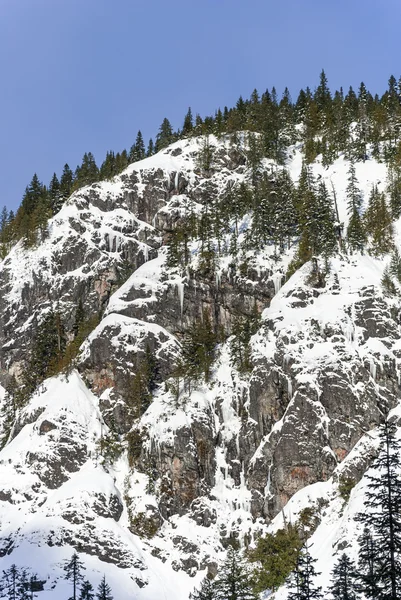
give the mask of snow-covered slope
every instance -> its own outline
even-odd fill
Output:
[[[155,156],[130,166],[120,177],[77,191],[50,223],[48,237],[28,252],[18,243],[0,265],[1,381],[7,383],[8,373],[21,374],[30,340],[47,309],[59,306],[71,335],[78,300],[83,300],[87,318],[101,312],[102,319],[84,342],[73,373],[46,380],[20,413],[8,443],[0,453],[0,552],[2,569],[13,563],[30,567],[46,580],[45,598],[58,598],[67,592],[61,564],[76,549],[86,564],[88,578],[96,585],[105,572],[116,598],[147,600],[163,597],[185,600],[207,568],[214,573],[230,541],[249,542],[257,532],[280,526],[283,516],[294,519],[303,506],[327,499],[313,541],[326,578],[336,546],[353,537],[349,520],[360,504],[364,480],[353,490],[349,507],[344,508],[337,488],[342,472],[359,481],[368,465],[372,447],[370,430],[399,402],[400,347],[399,301],[384,296],[380,281],[388,260],[357,255],[333,257],[323,287],[314,287],[310,264],[306,264],[284,284],[286,270],[294,255],[294,246],[278,258],[271,246],[259,251],[247,249],[241,258],[247,266],[234,272],[227,238],[213,278],[197,273],[199,243],[191,242],[191,260],[186,271],[168,266],[166,244],[176,222],[190,211],[201,213],[211,194],[222,195],[230,183],[251,180],[243,149],[212,137],[215,164],[207,177],[198,164],[202,140],[179,141]],[[190,388],[172,376],[184,332],[206,311],[229,333],[236,315],[251,316],[256,305],[263,318],[251,344],[254,367],[251,373],[239,373],[233,361],[230,338],[220,344],[209,384],[200,383]],[[140,419],[132,410],[129,387],[149,348],[156,358],[160,377],[152,402]],[[341,220],[346,224],[345,189],[349,164],[341,157],[327,170],[318,162],[311,166],[315,176],[334,186]],[[370,160],[355,167],[365,197],[374,183],[385,189],[386,166]],[[287,166],[295,182],[301,170],[301,149],[291,148]],[[239,226],[239,245],[251,220],[249,214]],[[263,167],[270,173],[279,167],[266,160]]]

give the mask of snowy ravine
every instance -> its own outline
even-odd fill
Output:
[[[99,183],[75,192],[49,225],[49,235],[37,248],[26,251],[19,242],[0,265],[0,384],[8,385],[10,374],[21,378],[30,341],[47,310],[57,308],[62,313],[67,332],[72,336],[76,307],[81,298],[88,318],[100,312],[103,318],[83,343],[74,371],[45,381],[18,415],[8,442],[0,452],[0,570],[14,564],[28,567],[46,582],[40,598],[54,600],[70,593],[61,565],[76,550],[87,567],[85,575],[96,586],[105,573],[116,600],[186,599],[208,570],[215,572],[232,538],[246,546],[258,533],[278,528],[285,521],[295,521],[301,509],[312,505],[320,522],[311,540],[324,587],[338,551],[349,546],[355,555],[356,526],[351,518],[362,506],[366,472],[377,445],[375,427],[390,411],[399,416],[401,361],[400,303],[383,295],[381,279],[389,258],[375,259],[367,255],[333,257],[324,287],[316,288],[310,283],[311,265],[307,263],[285,282],[285,274],[296,248],[276,259],[270,246],[259,252],[248,251],[246,271],[232,273],[230,255],[222,256],[213,280],[197,272],[198,243],[191,243],[191,265],[185,272],[168,267],[166,245],[177,221],[190,212],[201,212],[211,193],[222,195],[229,184],[251,179],[244,152],[225,139],[211,138],[215,164],[206,178],[199,167],[200,139],[183,140],[154,156],[133,165],[113,181]],[[233,365],[229,339],[219,347],[210,382],[185,390],[171,378],[184,332],[206,311],[229,333],[236,315],[251,316],[256,306],[263,318],[251,342],[254,370],[241,375]],[[127,398],[127,381],[137,370],[148,348],[155,354],[161,379],[150,405],[140,419],[133,418]],[[326,170],[318,160],[312,167],[314,174],[335,188],[341,222],[347,223],[345,194],[349,164],[342,157]],[[370,160],[356,165],[356,174],[366,199],[373,183],[385,190],[387,167]],[[113,461],[102,456],[102,440],[112,436],[121,442],[119,457]],[[287,166],[295,182],[300,175],[302,158],[299,147],[290,149]],[[337,485],[342,476],[357,481],[347,506],[340,496]],[[128,456],[126,434],[138,440],[134,456]],[[248,215],[239,226],[239,244],[250,220]],[[396,243],[401,248],[401,223],[396,223]],[[270,173],[279,167],[266,160],[263,167]],[[0,405],[4,404],[4,391],[1,387]]]

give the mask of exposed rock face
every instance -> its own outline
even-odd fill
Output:
[[[329,480],[359,441],[400,399],[399,305],[382,294],[380,283],[383,267],[370,257],[334,258],[323,288],[312,285],[307,264],[281,288],[292,251],[278,258],[270,247],[262,252],[249,250],[241,268],[223,257],[213,277],[197,269],[197,244],[193,244],[188,268],[181,271],[168,265],[166,243],[170,234],[189,210],[200,212],[211,194],[222,194],[229,181],[244,181],[249,175],[243,154],[224,141],[216,142],[214,169],[205,177],[197,165],[198,141],[176,143],[165,152],[128,168],[120,177],[76,192],[51,223],[47,239],[29,253],[17,245],[3,262],[0,271],[0,361],[2,380],[11,372],[20,377],[31,338],[47,309],[58,303],[71,338],[78,299],[83,300],[86,316],[101,315],[100,322],[83,344],[74,372],[67,379],[48,380],[19,414],[7,445],[0,454],[0,476],[5,483],[0,491],[0,520],[6,533],[0,535],[0,555],[16,551],[24,536],[33,535],[28,525],[33,514],[38,518],[35,542],[53,548],[66,546],[119,567],[141,590],[150,585],[155,560],[171,571],[193,575],[203,567],[215,572],[219,552],[234,539],[246,540],[272,520],[298,491],[311,484]],[[190,389],[174,376],[182,336],[206,313],[226,336],[218,351],[210,384],[198,382]],[[150,349],[157,362],[158,378],[152,404],[140,418],[131,410],[127,387]],[[235,318],[254,315],[262,312],[259,330],[251,341],[253,370],[241,374],[233,360],[229,338]],[[363,452],[346,467],[354,479],[359,479],[369,464]],[[17,505],[26,513],[17,528],[13,511]]]

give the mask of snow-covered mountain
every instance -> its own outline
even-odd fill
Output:
[[[346,547],[355,537],[354,513],[360,508],[365,483],[364,474],[376,449],[375,426],[393,409],[396,415],[400,392],[401,348],[399,300],[385,296],[380,282],[389,258],[376,259],[367,255],[339,255],[333,258],[323,286],[316,287],[311,280],[311,264],[305,264],[286,281],[285,275],[296,248],[277,256],[272,247],[244,252],[244,268],[233,271],[228,239],[212,279],[197,268],[199,243],[191,242],[191,261],[185,272],[169,265],[166,252],[171,231],[184,214],[203,211],[211,194],[222,195],[230,184],[250,181],[251,173],[244,153],[226,137],[209,139],[214,149],[213,169],[206,175],[199,166],[202,139],[182,140],[156,155],[132,165],[112,181],[99,183],[75,192],[49,224],[48,237],[34,249],[25,250],[20,241],[0,264],[0,379],[6,387],[10,375],[22,378],[30,341],[49,309],[57,305],[71,337],[78,303],[82,301],[87,318],[100,314],[100,321],[84,341],[73,372],[45,380],[18,414],[7,445],[0,451],[0,553],[2,570],[14,564],[31,567],[46,583],[42,599],[57,599],[68,593],[61,564],[76,550],[86,565],[86,575],[97,585],[104,573],[117,599],[151,600],[162,597],[186,600],[206,571],[215,572],[233,538],[247,546],[258,532],[279,527],[283,518],[294,519],[303,507],[314,506],[319,523],[312,539],[326,583],[336,549]],[[170,377],[181,351],[182,336],[205,311],[229,334],[237,314],[251,318],[256,306],[261,316],[259,328],[251,340],[253,371],[241,374],[232,361],[230,338],[220,344],[210,381],[192,386],[191,391]],[[133,418],[127,398],[127,379],[136,372],[149,347],[156,357],[160,378],[148,410],[139,418]],[[349,164],[342,157],[327,169],[318,161],[311,166],[314,175],[335,189],[341,223],[347,224],[345,193]],[[387,176],[386,166],[371,159],[356,165],[356,175],[366,197],[374,183],[384,190]],[[301,173],[301,148],[292,147],[286,165],[295,182]],[[358,482],[346,507],[339,493],[338,484],[344,475]],[[112,439],[117,448],[113,455],[105,458],[101,441]],[[248,214],[239,225],[239,245],[251,220]],[[280,167],[265,159],[262,168],[271,174]],[[129,264],[131,275],[121,277]],[[401,244],[397,222],[396,243]],[[133,451],[128,441],[137,440]]]

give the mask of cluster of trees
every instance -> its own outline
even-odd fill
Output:
[[[105,159],[99,168],[91,151],[84,154],[81,164],[73,171],[68,164],[65,164],[60,178],[54,173],[48,185],[43,184],[36,173],[26,188],[20,205],[15,214],[12,210],[8,211],[7,207],[3,207],[0,218],[0,258],[4,257],[16,241],[22,239],[26,248],[32,247],[45,238],[47,234],[47,223],[49,218],[57,213],[67,199],[75,190],[98,181],[108,180],[122,172],[128,165],[154,153],[154,145],[151,139],[146,152],[142,135],[139,130],[135,142],[129,151],[125,150],[115,153],[111,151],[107,152]]]
[[[248,166],[254,173],[249,184],[243,182],[237,185],[229,183],[224,193],[219,195],[211,184],[208,188],[207,200],[200,215],[191,210],[179,220],[170,232],[168,242],[168,266],[184,269],[194,266],[203,277],[214,279],[220,257],[230,255],[233,261],[230,267],[234,273],[244,265],[247,250],[260,249],[267,245],[272,246],[276,254],[282,253],[297,241],[299,245],[296,257],[290,268],[290,273],[315,256],[322,256],[325,260],[339,252],[368,252],[377,257],[393,251],[393,222],[401,212],[401,196],[391,192],[395,184],[390,182],[386,193],[379,191],[377,184],[372,187],[365,211],[363,211],[363,196],[356,176],[355,163],[350,163],[346,193],[349,221],[346,232],[339,220],[336,191],[333,185],[330,190],[323,180],[315,178],[309,165],[304,161],[298,184],[293,183],[289,174],[284,168],[268,174],[260,168],[262,159],[260,153],[248,160]],[[248,134],[249,148],[256,148],[262,142],[252,134]],[[245,232],[239,238],[239,225],[246,215],[250,215]],[[195,244],[197,248],[198,265],[194,263],[191,244]]]
[[[237,132],[245,130],[259,134],[257,145],[252,138],[249,148],[249,159],[253,166],[253,174],[257,173],[257,156],[271,158],[283,165],[288,146],[297,142],[302,142],[306,164],[312,162],[318,154],[322,154],[324,164],[329,165],[342,151],[351,161],[365,160],[370,152],[379,160],[384,160],[390,165],[392,176],[392,196],[400,206],[401,176],[401,122],[400,83],[391,75],[388,84],[388,88],[382,96],[372,95],[361,82],[357,92],[350,88],[346,94],[342,89],[331,93],[326,75],[323,70],[320,75],[319,84],[313,92],[308,88],[300,91],[297,100],[293,103],[287,87],[280,100],[274,87],[260,94],[255,89],[247,101],[240,97],[234,107],[216,111],[214,115],[203,118],[198,115],[194,117],[190,107],[185,115],[182,128],[175,131],[167,118],[163,119],[154,144],[151,138],[146,151],[142,133],[138,132],[135,142],[130,149],[115,153],[109,150],[103,163],[98,168],[92,152],[85,153],[81,164],[73,171],[65,164],[60,180],[55,173],[48,187],[43,185],[35,174],[25,193],[17,213],[3,209],[0,221],[0,237],[1,251],[4,257],[12,243],[22,238],[27,246],[34,245],[46,232],[47,219],[58,211],[71,192],[81,187],[103,179],[108,179],[119,173],[130,164],[163,149],[176,140],[195,135],[204,135],[206,140],[202,159],[204,170],[208,172],[212,159],[212,148],[206,141],[209,134],[221,135],[230,134],[234,143],[238,141]],[[288,214],[283,211],[282,217],[287,218]]]
[[[65,577],[72,585],[72,594],[69,600],[113,600],[112,591],[104,575],[98,586],[96,593],[91,583],[84,576],[83,572],[85,568],[77,553],[74,553],[70,559],[66,561],[64,565]]]
[[[4,598],[8,600],[32,600],[37,597],[37,592],[43,591],[44,581],[39,581],[37,574],[33,574],[25,568],[18,568],[14,563],[9,569],[3,570],[1,579],[0,580],[0,598]]]
[[[13,377],[6,387],[6,394],[1,409],[3,420],[2,433],[0,437],[0,448],[6,443],[15,420],[18,409],[25,405],[30,396],[45,379],[62,372],[69,373],[74,365],[74,361],[83,342],[89,334],[97,325],[99,321],[99,315],[86,316],[81,299],[76,308],[74,324],[72,328],[72,339],[68,340],[62,314],[58,305],[49,308],[42,320],[37,326],[28,353],[27,366],[22,375],[19,385]]]

